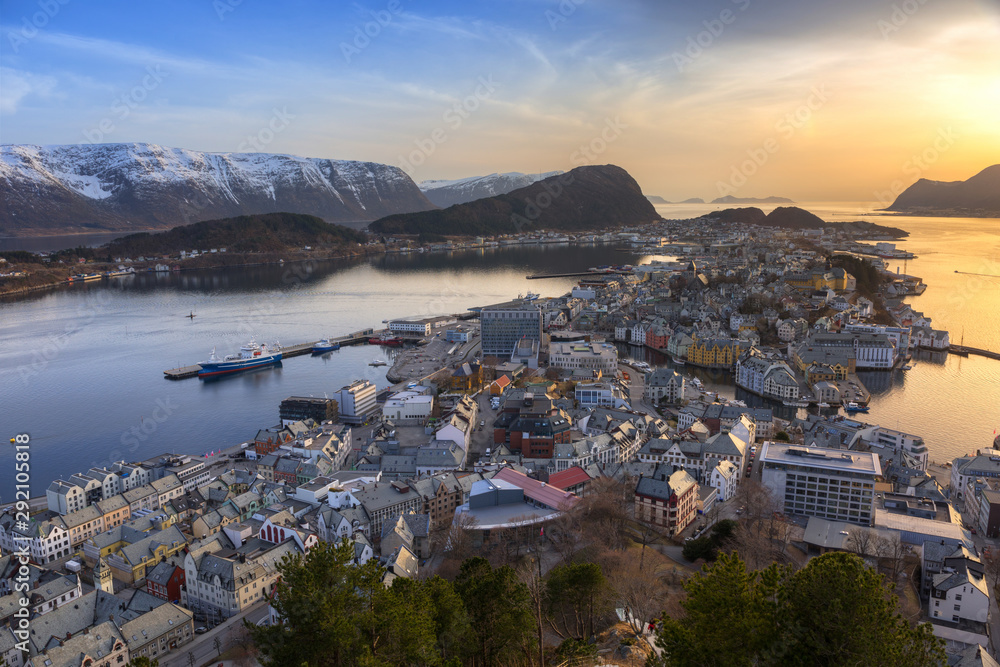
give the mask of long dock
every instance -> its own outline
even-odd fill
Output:
[[[367,329],[330,339],[331,342],[343,346],[360,344],[366,341],[376,333],[374,328]],[[201,369],[200,365],[196,364],[163,371],[165,379],[177,380],[196,377]],[[318,341],[302,343],[279,347],[283,359],[311,353],[313,347]]]
[[[959,345],[950,345],[948,351],[962,356],[969,356],[970,354],[1000,360],[1000,353],[982,349]]]
[[[605,271],[593,272],[589,271],[551,274],[541,274],[527,275],[526,279],[532,280],[537,279],[558,278],[569,277],[599,276],[610,275],[619,275],[627,273],[631,271],[617,270],[612,271]]]

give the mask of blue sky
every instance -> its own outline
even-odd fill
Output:
[[[461,177],[498,171],[545,171],[592,163],[615,163],[631,171],[646,192],[673,198],[777,194],[803,199],[869,200],[874,190],[923,177],[965,178],[1000,159],[1000,8],[988,0],[824,1],[710,0],[698,3],[592,0],[305,2],[262,3],[252,0],[154,2],[2,1],[0,13],[0,143],[148,142],[214,152],[248,150],[384,162],[404,167],[415,180]]]

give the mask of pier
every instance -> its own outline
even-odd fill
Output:
[[[961,356],[977,355],[993,359],[1000,360],[1000,352],[996,352],[982,349],[959,345],[950,345],[948,349],[949,352]]]
[[[329,339],[333,343],[343,346],[367,343],[368,339],[376,333],[373,327],[364,330]],[[164,378],[172,380],[179,380],[197,376],[201,368],[199,364],[184,366],[164,371]],[[282,359],[303,355],[311,353],[313,347],[318,341],[302,343],[278,347],[282,354]]]
[[[541,274],[527,275],[525,278],[531,280],[538,279],[573,277],[599,276],[610,275],[619,275],[629,273],[632,271],[618,270],[610,270],[597,272],[591,271],[577,272],[550,274]]]

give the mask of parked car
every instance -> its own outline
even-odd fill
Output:
[[[208,632],[208,627],[207,629],[204,625],[199,627],[195,629],[195,634],[203,634]]]

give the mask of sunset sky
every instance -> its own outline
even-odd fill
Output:
[[[566,170],[583,163],[614,163],[630,171],[646,192],[670,198],[783,195],[801,201],[833,200],[870,201],[921,178],[963,180],[1000,159],[1000,4],[985,0],[825,0],[668,2],[635,0],[574,0],[307,2],[262,3],[251,0],[86,3],[75,0],[3,0],[0,21],[0,143],[148,142],[207,151],[258,151],[382,162],[403,167],[416,181],[510,171]]]

